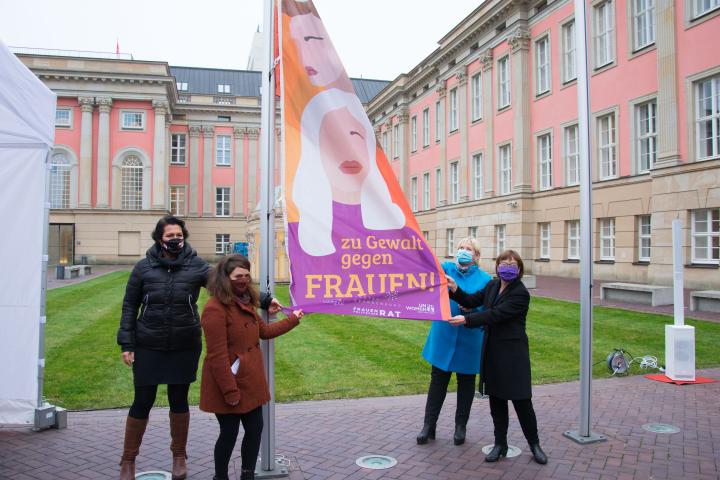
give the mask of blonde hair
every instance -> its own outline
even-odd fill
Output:
[[[332,111],[347,107],[351,115],[363,125],[369,162],[368,168],[369,172],[361,187],[361,211],[363,227],[373,230],[389,230],[402,228],[405,224],[405,217],[400,207],[393,202],[386,183],[378,168],[376,160],[376,142],[374,132],[361,103],[355,94],[336,89],[329,89],[315,95],[308,103],[303,112],[301,119],[301,153],[292,188],[292,198],[299,212],[298,235],[301,248],[307,253],[313,256],[322,256],[334,253],[335,249],[332,240],[333,208],[332,192],[329,180],[322,164],[320,148],[320,127],[324,116]]]

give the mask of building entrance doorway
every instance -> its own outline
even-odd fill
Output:
[[[49,266],[59,265],[70,265],[74,264],[74,236],[75,224],[51,224],[49,225],[48,244]]]

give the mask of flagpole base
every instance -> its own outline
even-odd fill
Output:
[[[581,445],[585,445],[595,443],[607,441],[607,437],[605,435],[590,431],[588,436],[581,435],[579,431],[572,430],[570,431],[564,431],[563,436]]]
[[[273,470],[263,470],[260,466],[256,468],[255,473],[255,479],[274,479],[289,478],[289,466],[287,465],[287,461],[280,459],[276,459],[275,461]]]

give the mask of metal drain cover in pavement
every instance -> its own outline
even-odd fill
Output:
[[[521,450],[521,449],[515,446],[509,445],[508,447],[508,451],[506,457],[509,458],[515,457],[520,455],[522,451]],[[482,448],[482,452],[486,455],[489,454],[494,446],[492,443],[491,445],[487,445]]]
[[[397,465],[397,460],[391,457],[382,455],[369,455],[361,457],[356,460],[357,465],[363,468],[373,469],[377,470],[390,468]]]
[[[650,423],[642,426],[644,430],[654,433],[660,433],[671,434],[680,432],[679,428],[672,425],[659,423]]]
[[[169,472],[159,471],[149,471],[147,472],[143,472],[136,475],[135,478],[137,480],[171,480],[172,476]]]

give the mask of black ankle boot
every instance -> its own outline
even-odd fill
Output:
[[[508,449],[507,445],[503,446],[495,444],[491,451],[485,458],[485,462],[496,462],[502,457],[506,457]]]
[[[241,470],[241,473],[240,480],[253,480],[255,479],[254,470]]]
[[[548,459],[546,455],[538,443],[534,443],[529,445],[532,454],[534,459],[537,463],[542,465],[546,464]]]
[[[428,439],[435,439],[435,434],[436,426],[433,424],[429,424],[425,423],[421,431],[417,436],[416,440],[418,445],[426,444],[428,441]]]
[[[460,445],[464,444],[466,436],[466,425],[456,424],[455,427],[454,438],[453,436],[454,445]]]

